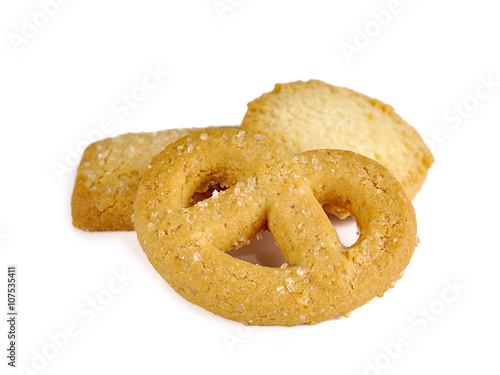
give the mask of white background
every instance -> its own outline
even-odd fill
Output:
[[[44,1],[21,1],[0,4],[0,180],[0,369],[2,374],[125,374],[174,373],[245,374],[276,371],[298,374],[442,374],[498,373],[499,334],[498,297],[500,249],[498,243],[498,145],[500,118],[500,21],[492,0],[456,1],[305,1],[221,0],[217,11],[212,0],[182,1],[71,1],[47,8]],[[382,298],[378,298],[345,317],[313,326],[248,328],[209,313],[179,298],[151,267],[132,232],[87,233],[71,227],[70,202],[78,158],[89,137],[109,137],[123,133],[181,127],[240,124],[249,101],[272,89],[275,83],[313,78],[348,87],[385,101],[431,142],[436,160],[425,185],[414,201],[421,242],[403,278]],[[17,371],[7,366],[7,265],[17,265],[18,312]],[[147,94],[127,112],[116,107],[131,92]],[[138,88],[150,69],[161,72],[156,86],[145,91]],[[104,306],[92,309],[88,302],[97,296],[109,298]],[[129,279],[114,282],[117,273]],[[342,50],[352,45],[350,56]],[[74,335],[64,340],[66,329]]]

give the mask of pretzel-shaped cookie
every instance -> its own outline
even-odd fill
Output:
[[[151,162],[140,184],[135,203],[135,226],[139,241],[155,269],[184,298],[218,315],[250,325],[285,325],[312,324],[346,314],[382,294],[400,278],[412,255],[416,244],[416,221],[412,205],[399,182],[383,167],[370,159],[348,151],[330,150],[311,151],[295,156],[288,153],[279,145],[259,134],[233,129],[214,129],[190,135],[170,145]],[[269,229],[289,266],[280,268],[260,266],[231,257],[224,252],[248,243],[253,237],[264,229]],[[356,220],[360,233],[357,242],[349,247],[343,247],[322,205],[328,205],[348,210]],[[216,183],[230,187],[193,205],[192,198],[196,192],[202,192]]]

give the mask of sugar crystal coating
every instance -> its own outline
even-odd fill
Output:
[[[149,260],[167,282],[186,299],[222,316],[248,324],[279,324],[283,325],[312,324],[348,313],[391,287],[406,266],[415,246],[416,234],[414,212],[399,183],[382,166],[353,153],[336,150],[317,150],[295,158],[267,139],[233,131],[205,131],[207,139],[203,140],[200,133],[180,140],[169,146],[150,163],[154,167],[144,175],[137,193],[135,216],[137,236]],[[264,230],[270,231],[286,261],[281,267],[264,267],[231,257],[226,252],[248,244],[252,237],[260,238]],[[349,247],[343,247],[322,207],[348,209],[356,219],[361,233],[357,242]],[[221,191],[213,190],[210,197],[198,202],[193,199],[193,194],[217,184],[228,190]],[[180,155],[178,147],[185,144]],[[173,173],[163,173],[170,167]],[[331,174],[332,168],[340,172]],[[377,195],[377,189],[385,192]]]
[[[90,144],[83,154],[77,174],[71,202],[73,225],[77,228],[90,231],[103,230],[134,230],[134,224],[132,220],[133,206],[138,186],[145,171],[152,169],[150,162],[153,157],[160,152],[169,144],[188,134],[204,130],[191,128],[192,129],[170,129],[158,132],[144,133],[129,133],[106,139]],[[189,148],[186,145],[177,151],[182,152]],[[173,172],[168,169],[162,172]]]

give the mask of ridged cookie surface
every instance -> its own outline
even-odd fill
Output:
[[[338,87],[316,80],[305,82],[300,81],[276,85],[273,91],[265,94],[249,103],[247,112],[242,123],[242,129],[261,133],[284,145],[289,152],[296,154],[309,150],[322,149],[340,149],[353,151],[377,161],[391,171],[402,184],[408,196],[413,199],[422,185],[434,160],[432,155],[419,134],[397,114],[391,106],[347,88]]]

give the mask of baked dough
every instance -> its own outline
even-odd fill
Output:
[[[313,80],[306,82],[300,81],[276,85],[274,90],[250,102],[241,126],[242,129],[261,133],[282,144],[290,152],[296,154],[309,150],[322,149],[340,149],[354,151],[377,161],[390,170],[403,185],[408,196],[413,199],[421,187],[434,160],[430,151],[419,134],[396,113],[392,107],[380,101],[346,88],[334,86],[318,80]]]
[[[349,151],[333,150],[310,151],[296,156],[287,153],[283,147],[261,134],[234,129],[211,129],[189,135],[171,144],[151,161],[139,186],[135,203],[135,228],[141,245],[155,269],[184,298],[220,316],[251,325],[286,325],[313,324],[343,315],[381,295],[400,278],[414,251],[417,232],[414,210],[401,185],[388,170],[375,161]],[[234,258],[224,252],[243,246],[264,229],[269,229],[287,262],[287,267],[263,267]],[[323,209],[322,205],[331,205],[348,211],[356,219],[360,234],[355,244],[346,248],[340,242],[334,228]],[[228,188],[223,191],[214,191],[211,197],[195,203],[192,196],[217,184]]]
[[[85,150],[78,168],[76,179],[71,201],[73,224],[76,228],[88,231],[134,230],[131,216],[133,212],[133,204],[138,186],[143,173],[151,159],[169,144],[188,134],[198,131],[201,128],[187,128],[185,129],[170,129],[156,132],[142,133],[129,133],[106,139],[93,143]]]

